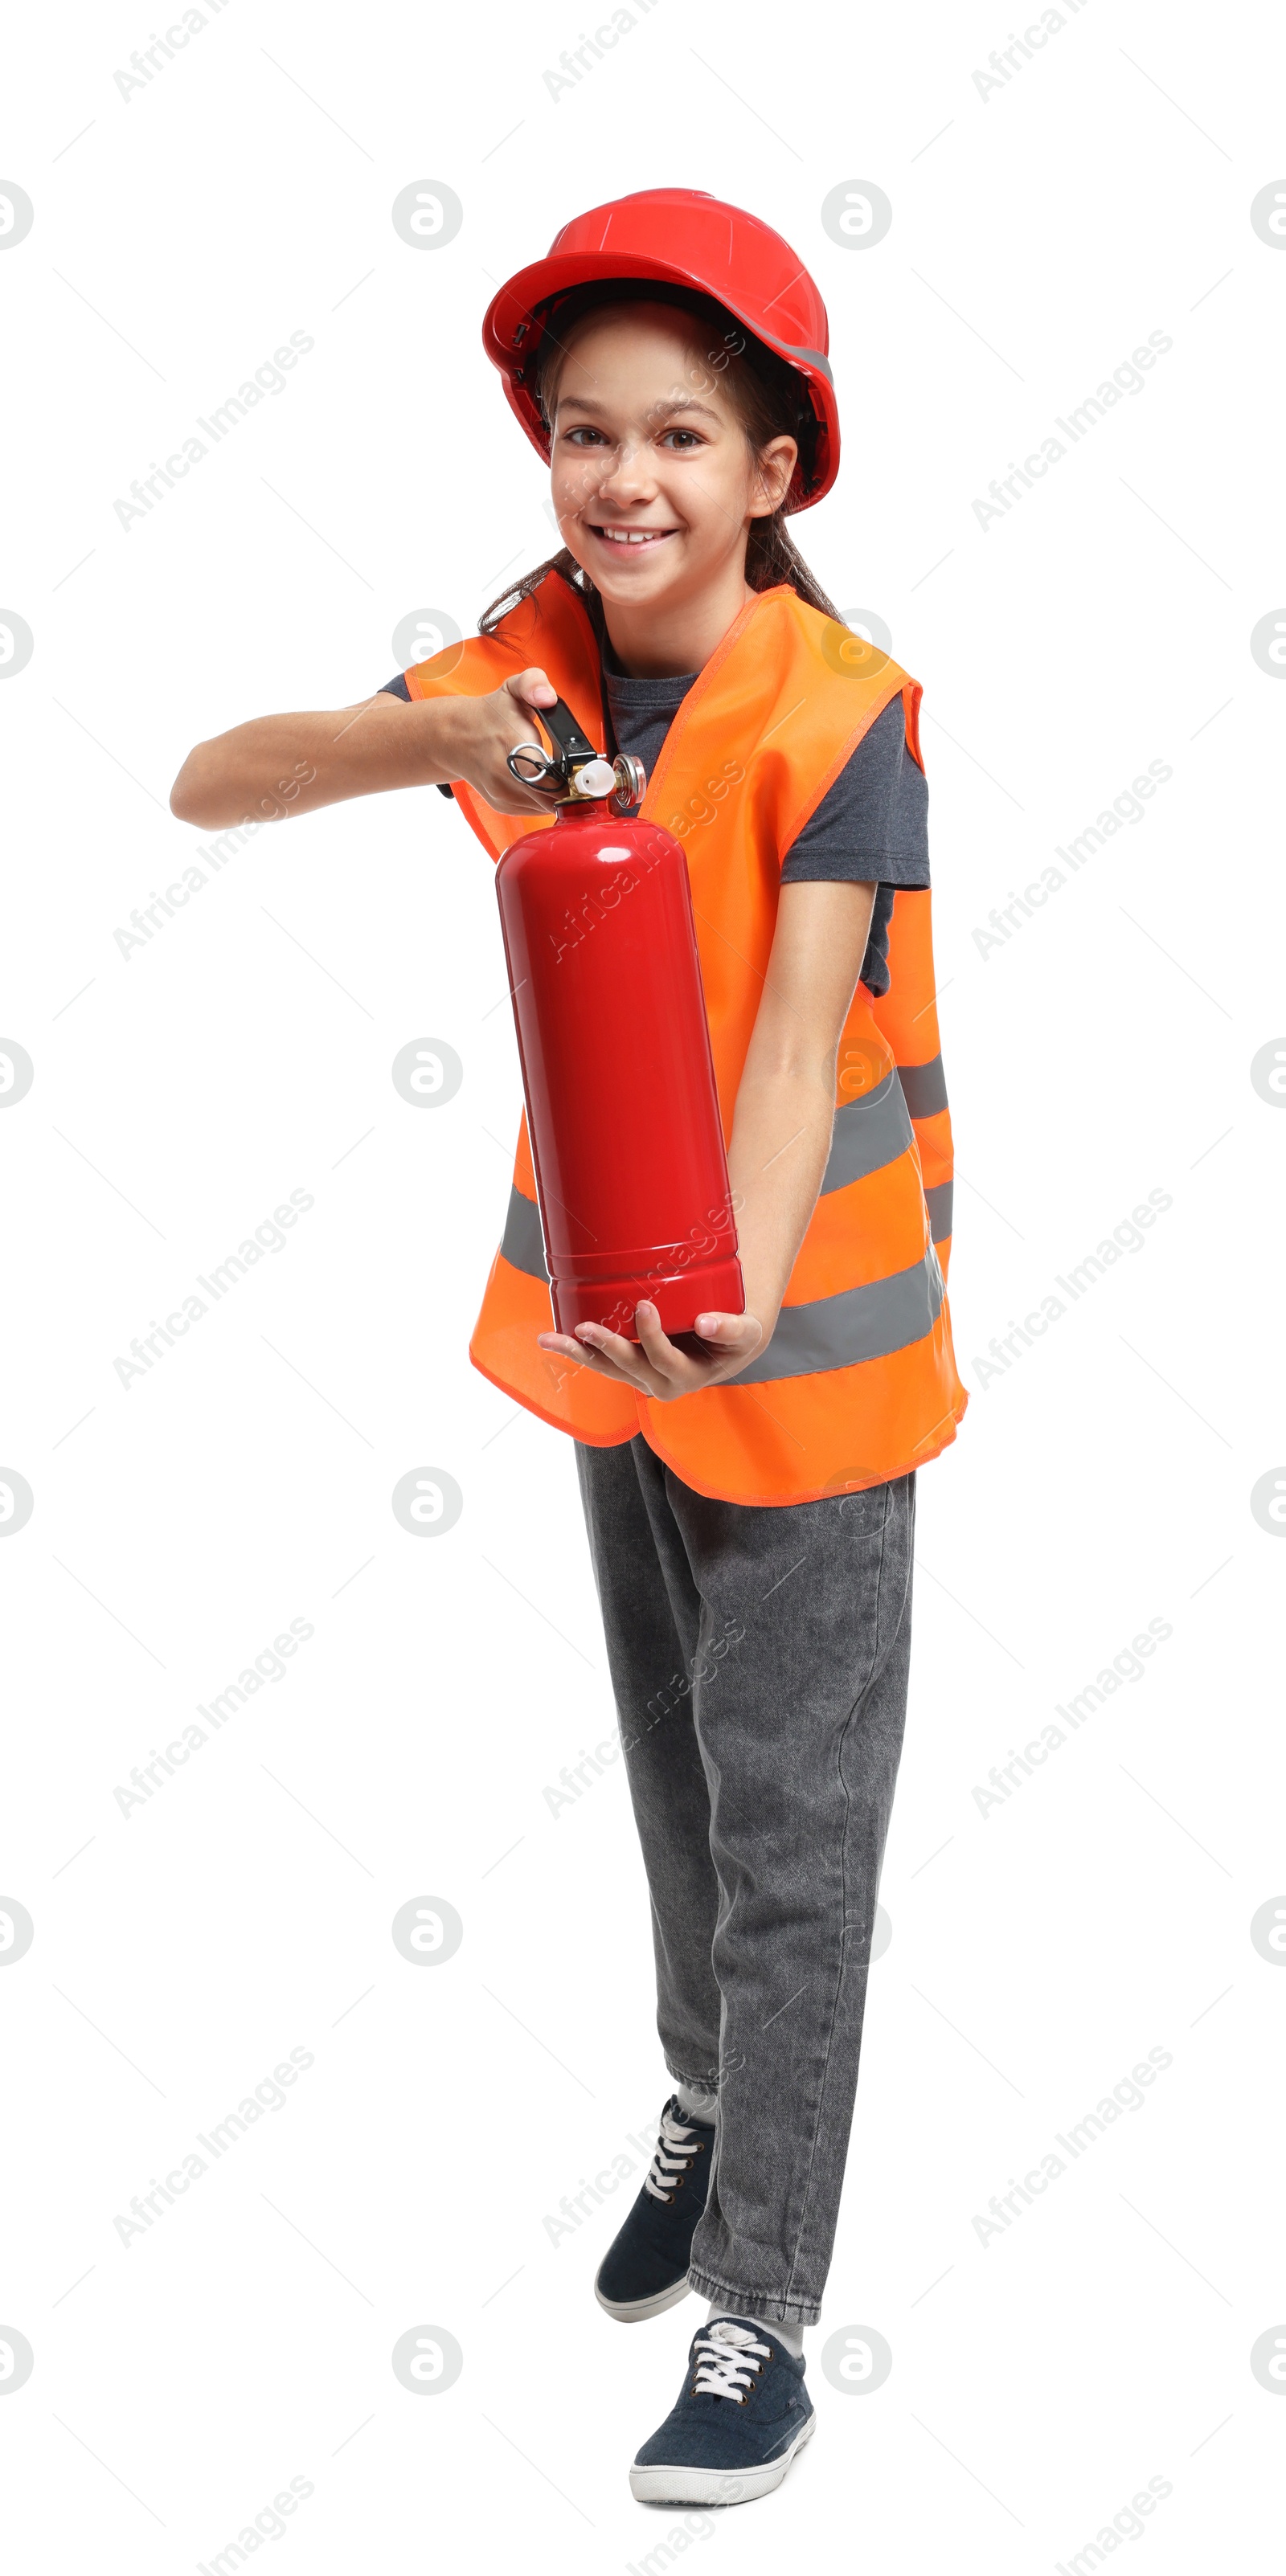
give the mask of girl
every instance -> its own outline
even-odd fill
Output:
[[[555,1333],[525,1118],[506,1221],[470,1349],[480,1370],[572,1439],[629,1780],[651,1893],[661,2045],[672,2080],[652,2168],[595,2282],[601,2307],[623,2323],[654,2317],[694,2288],[711,2303],[676,2404],[630,2470],[636,2497],[679,2504],[746,2501],[777,2485],[814,2426],[801,2338],[819,2318],[852,2117],[872,1925],[906,1709],[916,1471],[952,1440],[966,1400],[955,1370],[943,1284],[950,1236],[950,1132],[936,1030],[917,683],[841,623],[792,545],[784,520],[828,491],[838,467],[838,426],[821,296],[782,238],[752,217],[693,191],[659,189],[578,218],[493,300],[483,334],[520,424],[550,466],[563,549],[492,604],[478,631],[343,713],[261,718],[194,749],[174,786],[173,811],[208,830],[227,826],[296,779],[295,810],[421,782],[453,795],[493,857],[552,808],[549,794],[515,784],[505,761],[556,698],[650,773],[640,809],[681,836],[687,855],[745,1291],[745,1312],[703,1314],[680,1349],[641,1299],[632,1337],[590,1323]]]

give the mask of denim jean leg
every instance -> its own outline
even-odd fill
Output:
[[[693,2240],[691,2279],[694,2289],[737,2308],[800,2325],[816,2324],[832,2249],[854,2105],[874,1911],[903,1735],[909,1659],[914,1477],[814,1504],[753,1510],[697,1496],[669,1475],[667,1487],[698,1585],[719,1611],[734,1611],[746,1638],[713,1669],[702,1659],[695,1692],[696,1726],[710,1788],[710,1840],[720,1891],[713,1960],[722,1998],[720,2121],[706,2210]]]
[[[719,2076],[720,1993],[711,1959],[720,1892],[710,1849],[710,1799],[693,1718],[693,1678],[703,1606],[664,1490],[662,1466],[640,1435],[615,1448],[575,1444],[577,1469],[631,1799],[649,1885],[658,2000],[657,2023],[665,2063],[677,2081],[712,2089]]]

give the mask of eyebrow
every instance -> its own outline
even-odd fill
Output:
[[[719,424],[721,416],[691,396],[679,396],[671,400],[649,406],[649,411],[655,416],[669,416],[684,412],[697,413]],[[567,406],[583,410],[601,417],[609,412],[610,406],[591,397],[568,393],[560,393],[557,405],[558,411]]]

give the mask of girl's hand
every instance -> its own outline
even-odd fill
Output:
[[[635,1318],[641,1339],[638,1345],[594,1322],[577,1326],[575,1338],[553,1332],[536,1336],[541,1349],[561,1354],[659,1401],[671,1401],[734,1377],[768,1342],[776,1316],[766,1328],[753,1311],[738,1315],[715,1312],[698,1315],[695,1332],[706,1348],[700,1356],[691,1356],[669,1340],[660,1325],[656,1305],[645,1300],[636,1305]]]
[[[463,778],[498,812],[517,814],[552,812],[555,796],[549,789],[520,786],[506,767],[506,755],[521,744],[541,741],[534,717],[538,711],[555,705],[558,693],[543,670],[533,666],[506,679],[496,691],[478,698],[445,698],[433,702],[435,719],[457,764],[449,774]]]

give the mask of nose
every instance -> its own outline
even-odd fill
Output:
[[[645,503],[655,497],[658,488],[648,442],[644,439],[629,439],[621,443],[613,452],[595,486],[598,499],[623,508],[632,503]]]

